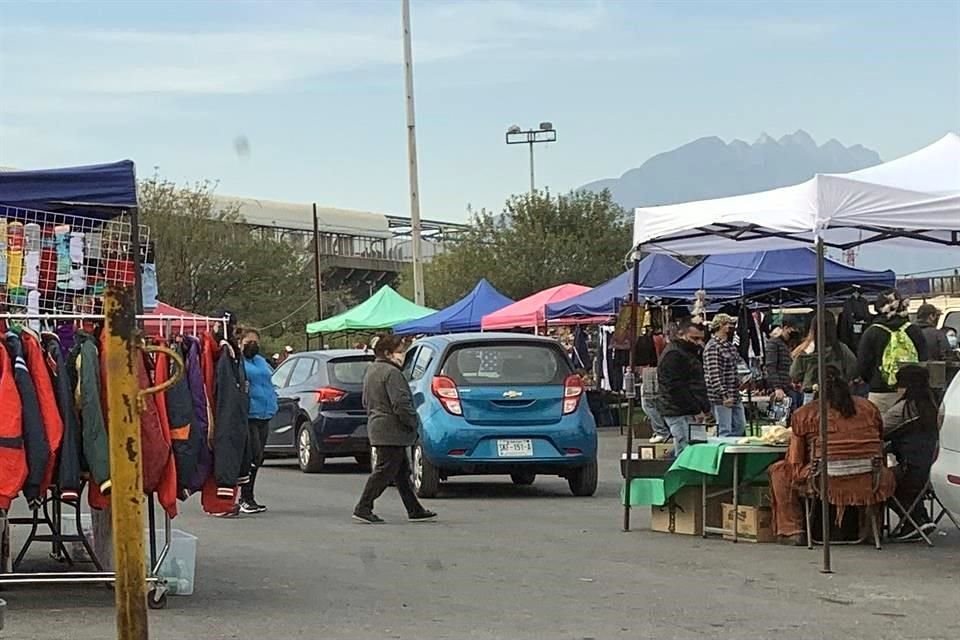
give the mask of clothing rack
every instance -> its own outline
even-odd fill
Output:
[[[82,500],[64,502],[57,487],[49,487],[39,506],[27,517],[10,517],[8,512],[0,510],[0,587],[9,584],[115,584],[116,572],[105,570],[85,534],[81,520]],[[166,606],[167,582],[160,574],[161,567],[169,552],[172,538],[172,519],[164,512],[164,540],[162,548],[157,549],[156,530],[156,502],[153,494],[147,495],[150,560],[147,569],[148,607],[159,610]],[[51,559],[67,564],[70,570],[51,572],[17,572],[18,568],[34,542],[51,543]],[[168,332],[174,322],[179,321],[183,330],[189,323],[196,330],[202,326],[207,330],[219,325],[225,333],[228,323],[228,317],[216,317],[140,314],[135,317],[142,327],[146,321],[163,323]],[[35,320],[61,324],[80,321],[102,322],[106,317],[102,314],[88,314],[0,313],[0,320],[15,321],[28,321]],[[15,560],[11,562],[10,525],[29,525],[31,529]],[[66,543],[80,543],[93,565],[93,570],[76,570],[74,560],[66,547]],[[65,505],[75,516],[75,531],[65,532],[63,528],[63,513]],[[88,482],[83,482],[79,492],[81,496]],[[50,533],[41,533],[41,528],[47,529]]]

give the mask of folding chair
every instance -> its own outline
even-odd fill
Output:
[[[822,500],[827,498],[819,495],[819,480],[825,466],[829,478],[835,478],[872,475],[872,485],[874,493],[878,489],[885,460],[882,455],[876,455],[870,458],[843,461],[843,466],[825,464],[819,457],[813,462],[808,486],[804,496],[805,514],[808,548],[813,549],[814,545],[823,543],[814,540],[812,523],[813,505],[816,500]],[[878,522],[883,514],[878,509],[883,503],[869,503],[860,505],[849,505],[859,510],[868,519],[875,548],[881,550],[880,528]],[[862,545],[868,538],[868,533],[863,530],[861,517],[859,538],[852,541],[830,541],[836,545]]]

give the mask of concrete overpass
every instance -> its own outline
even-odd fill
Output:
[[[393,284],[412,259],[410,218],[364,211],[317,206],[319,229],[317,240],[324,289],[349,289],[357,298],[363,298],[383,284]],[[223,195],[214,198],[222,206],[236,205],[246,224],[296,247],[302,247],[306,256],[312,259],[314,245],[313,204],[291,203]],[[422,219],[422,246],[425,261],[444,251],[445,246],[466,228],[465,224]]]

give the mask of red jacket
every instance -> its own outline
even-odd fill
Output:
[[[154,395],[162,434],[167,447],[171,450],[159,484],[157,488],[157,498],[161,506],[170,518],[177,516],[177,472],[172,449],[172,439],[169,419],[164,393]],[[169,367],[168,356],[164,353],[158,353],[156,357],[154,380],[157,385],[164,383],[169,379]]]
[[[141,424],[141,446],[142,456],[143,490],[148,494],[158,491],[162,481],[167,466],[172,454],[170,444],[164,437],[156,401],[156,395],[144,396],[140,414]],[[145,364],[145,354],[135,359],[140,389],[144,389],[153,386]],[[174,501],[176,491],[174,486]]]
[[[11,502],[17,495],[23,486],[28,472],[22,432],[22,408],[19,395],[14,379],[13,365],[5,348],[0,343],[0,509],[9,509]]]
[[[59,410],[52,380],[42,348],[38,339],[32,332],[24,330],[21,335],[25,360],[34,383],[40,410],[41,417],[46,435],[50,454],[41,486],[41,493],[44,493],[51,483],[57,466],[57,455],[60,449],[64,431],[64,424]]]

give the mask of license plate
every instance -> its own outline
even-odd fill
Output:
[[[497,440],[497,449],[499,457],[533,457],[533,450],[532,441],[528,439],[519,440]]]

